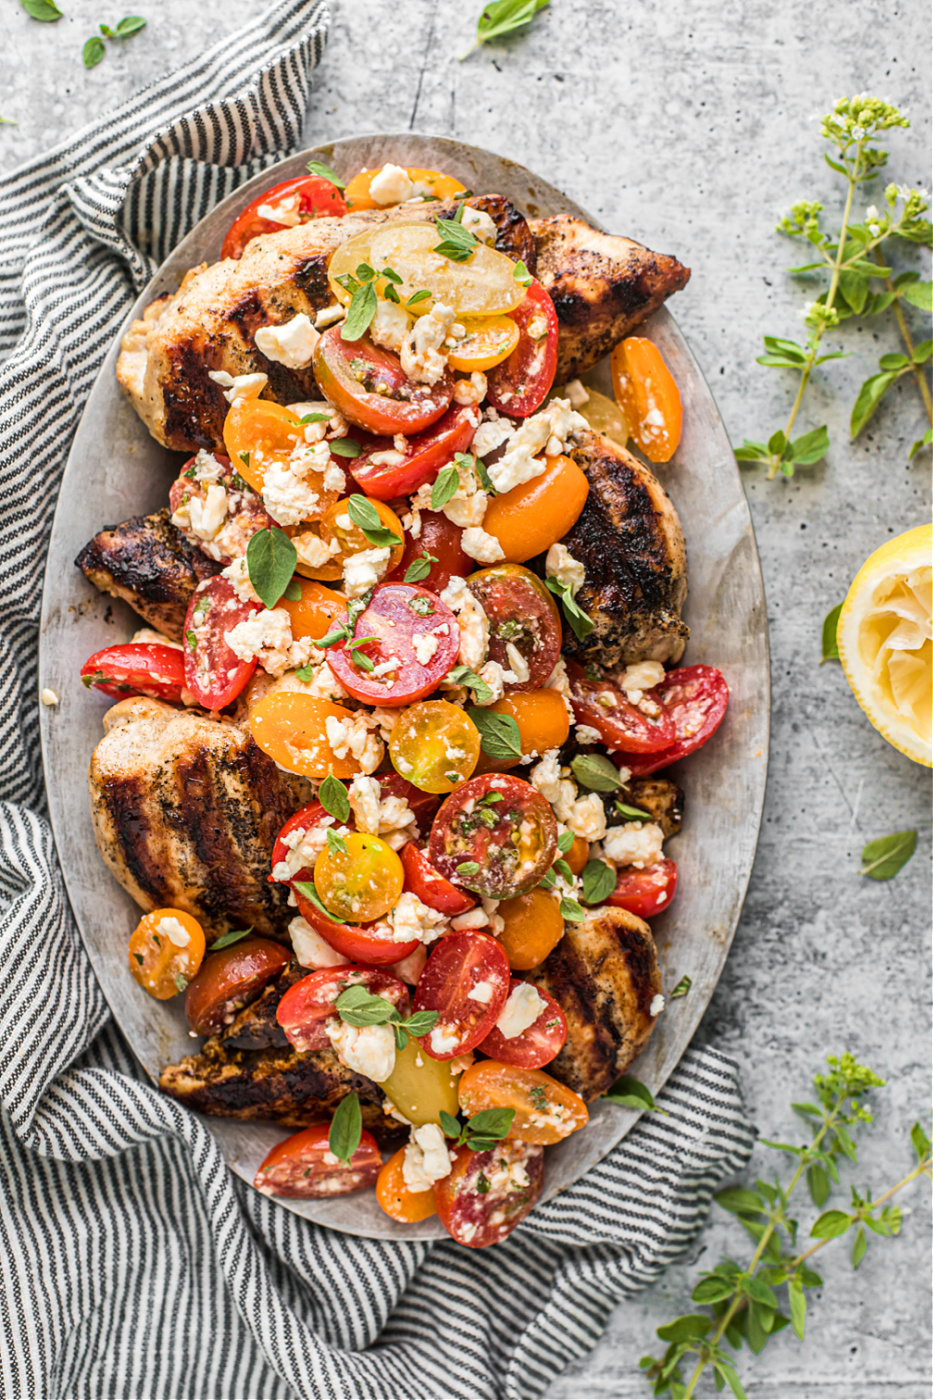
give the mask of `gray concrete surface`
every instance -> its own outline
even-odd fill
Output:
[[[482,0],[342,0],[310,103],[308,142],[373,130],[418,129],[461,137],[515,157],[560,185],[612,228],[677,255],[694,269],[691,284],[673,307],[713,387],[733,439],[763,437],[784,422],[791,395],[790,379],[754,364],[763,332],[802,338],[805,295],[782,270],[799,259],[772,226],[794,198],[821,197],[833,215],[840,211],[839,186],[823,162],[816,118],[841,94],[874,91],[907,109],[913,127],[891,135],[891,179],[924,186],[930,181],[930,20],[926,0],[793,0],[668,1],[556,0],[526,37],[497,44],[461,63]],[[885,539],[928,518],[929,453],[907,465],[906,450],[924,427],[916,387],[904,381],[854,446],[847,439],[848,408],[879,353],[899,349],[894,326],[886,322],[847,326],[838,337],[853,358],[830,365],[808,399],[806,427],[828,422],[834,444],[825,464],[772,484],[754,469],[746,477],[768,588],[775,701],[769,794],[756,867],[733,954],[700,1033],[739,1060],[748,1108],[765,1137],[800,1136],[787,1100],[804,1097],[824,1055],[849,1049],[887,1078],[857,1169],[844,1177],[878,1193],[901,1178],[911,1161],[909,1126],[929,1104],[929,775],[888,746],[866,723],[835,664],[818,668],[820,625],[868,554]],[[921,1400],[931,1394],[929,1195],[924,1182],[905,1197],[905,1229],[896,1241],[872,1239],[867,1258],[853,1276],[844,1245],[820,1255],[825,1286],[812,1305],[806,1346],[782,1333],[759,1360],[744,1354],[741,1368],[749,1396]],[[150,27],[89,73],[81,67],[80,46],[105,13],[92,0],[62,0],[69,17],[53,27],[36,24],[8,0],[1,114],[19,125],[0,128],[0,168],[9,170],[252,15],[256,0],[165,0],[143,7]],[[653,1348],[653,1329],[687,1306],[692,1279],[724,1250],[743,1258],[743,1234],[717,1214],[686,1262],[648,1293],[616,1309],[603,1341],[590,1356],[554,1381],[550,1400],[644,1396],[637,1358]],[[922,832],[917,854],[892,884],[874,884],[857,874],[864,841],[909,826]],[[753,1165],[769,1172],[774,1155],[762,1147]]]

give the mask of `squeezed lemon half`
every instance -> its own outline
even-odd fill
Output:
[[[877,731],[901,752],[918,763],[933,767],[933,625],[930,608],[933,601],[933,525],[923,525],[889,541],[871,555],[853,580],[836,626],[840,661],[856,699]]]

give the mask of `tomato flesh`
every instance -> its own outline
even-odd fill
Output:
[[[381,1208],[390,1218],[402,1223],[414,1223],[431,1217],[437,1212],[433,1189],[413,1193],[405,1184],[403,1172],[405,1148],[401,1148],[381,1167],[376,1183],[376,1199]]]
[[[361,985],[372,995],[382,996],[398,1009],[403,1018],[407,1013],[410,998],[407,987],[395,977],[374,968],[348,965],[313,972],[296,983],[285,993],[277,1009],[277,1019],[290,1043],[299,1051],[308,1052],[326,1048],[331,1044],[325,1028],[327,1021],[339,1019],[333,1003],[341,992],[350,986]]]
[[[424,850],[414,842],[409,842],[401,849],[400,856],[405,874],[405,888],[413,892],[424,904],[451,917],[464,913],[475,906],[476,900],[452,884],[437,872],[431,864]]]
[[[518,327],[520,335],[518,344],[507,359],[490,370],[488,376],[487,400],[498,411],[511,417],[527,418],[540,407],[553,384],[557,363],[559,326],[555,309],[550,297],[538,281],[533,279],[520,305],[509,314]],[[538,332],[544,325],[544,335],[532,334]]]
[[[461,784],[443,803],[432,825],[428,856],[441,875],[481,895],[502,899],[521,894],[535,886],[550,867],[557,851],[557,823],[551,806],[532,784],[510,775],[490,774],[474,777]]]
[[[225,640],[225,634],[260,609],[260,605],[239,599],[230,580],[218,575],[200,583],[191,597],[185,621],[184,671],[187,688],[201,706],[209,710],[219,710],[230,704],[243,690],[256,669],[256,657],[244,662],[234,653]]]
[[[538,994],[545,1003],[540,1015],[528,1028],[516,1036],[506,1037],[496,1025],[477,1048],[488,1057],[503,1063],[533,1069],[541,1068],[555,1059],[565,1042],[567,1035],[567,1022],[562,1010],[554,998],[543,989],[538,988]],[[509,995],[522,984],[518,978],[510,982]]]
[[[671,858],[663,858],[654,864],[643,869],[627,866],[618,868],[616,887],[608,897],[606,903],[623,909],[641,918],[649,918],[662,912],[669,906],[675,895],[677,883],[677,865]]]
[[[314,883],[319,896],[335,920],[355,919],[364,922],[371,922],[380,918],[396,905],[403,888],[404,872],[398,855],[378,836],[353,831],[345,837],[330,838],[318,856],[314,868]]]
[[[221,527],[211,540],[204,540],[189,525],[192,501],[206,502],[212,482],[210,478],[198,479],[195,458],[187,462],[176,480],[172,483],[169,494],[170,511],[177,521],[189,520],[188,525],[180,524],[179,528],[188,541],[210,557],[225,565],[229,564],[234,556],[244,555],[252,535],[275,524],[265,509],[262,498],[246,479],[247,468],[241,462],[242,472],[235,468],[229,457],[214,452],[213,459],[219,469],[215,480],[226,492],[226,513]],[[263,411],[278,406],[262,403]]]
[[[441,513],[420,511],[420,532],[416,538],[406,530],[404,554],[398,566],[387,576],[385,581],[404,581],[405,575],[413,563],[420,560],[429,565],[428,572],[417,579],[422,586],[438,594],[446,588],[452,577],[465,577],[471,570],[474,562],[462,549],[462,529]]]
[[[366,438],[363,452],[349,463],[350,471],[355,481],[366,495],[388,502],[396,498],[415,494],[420,487],[435,478],[442,467],[452,460],[456,452],[466,452],[474,436],[479,419],[479,412],[474,408],[454,405],[433,425],[407,439],[401,462],[385,464],[372,461],[375,455],[397,452],[393,440],[387,437]]]
[[[474,723],[462,708],[448,701],[431,699],[411,706],[401,714],[392,731],[390,742],[391,761],[398,771],[417,786],[430,793],[449,793],[473,772],[480,754],[480,735]]]
[[[338,922],[326,916],[299,887],[296,880],[293,888],[299,911],[309,925],[336,951],[353,963],[381,967],[391,966],[412,954],[419,946],[418,940],[398,942],[388,935],[392,932],[386,923],[377,922],[369,925]]]
[[[454,384],[453,372],[448,369],[433,387],[416,383],[405,375],[397,356],[374,345],[367,337],[352,342],[341,339],[341,325],[335,325],[322,333],[315,350],[313,364],[315,377],[322,393],[348,420],[377,435],[418,434],[441,418],[451,403]]]
[[[419,1040],[426,1053],[436,1060],[447,1060],[466,1053],[476,1047],[494,1027],[508,996],[509,972],[507,957],[496,939],[479,931],[447,934],[432,949],[416,988],[413,1004],[414,1011],[437,1011],[438,1018],[433,1030]]]
[[[645,701],[655,713],[648,714],[629,700],[622,689],[607,679],[589,679],[583,667],[568,660],[567,673],[570,680],[571,700],[577,723],[595,728],[608,748],[628,754],[655,754],[671,745],[676,734],[674,721],[661,697],[662,686],[645,693]]]
[[[268,983],[285,969],[290,961],[289,949],[269,939],[248,938],[207,956],[197,976],[191,981],[186,993],[185,1010],[190,1029],[197,1035],[212,1035],[219,1031],[238,1010],[256,1000]]]
[[[96,689],[117,700],[133,695],[140,695],[180,704],[186,687],[184,655],[181,649],[165,645],[137,643],[129,643],[106,648],[92,655],[79,672],[85,687]]]
[[[375,640],[361,642],[358,649],[346,641],[327,649],[327,663],[334,675],[353,697],[370,704],[388,707],[404,706],[432,692],[456,662],[461,639],[455,615],[435,594],[419,586],[405,583],[378,584],[367,607],[356,620],[354,638]],[[361,655],[371,664],[366,668],[357,660]],[[397,664],[384,672],[383,667],[392,660]]]
[[[671,670],[653,693],[672,719],[675,732],[673,742],[664,750],[634,756],[631,762],[626,761],[634,777],[646,776],[687,756],[703,746],[712,737],[725,716],[729,700],[729,686],[720,670],[712,666],[698,665]]]
[[[494,1108],[512,1108],[515,1114],[508,1137],[529,1143],[554,1144],[585,1126],[588,1120],[586,1104],[579,1095],[541,1070],[485,1058],[473,1064],[461,1077],[459,1089],[460,1108],[469,1116]]]
[[[466,578],[470,590],[483,606],[489,621],[489,658],[516,675],[528,673],[525,678],[505,683],[507,693],[530,691],[541,688],[550,676],[560,656],[562,630],[558,610],[552,594],[531,571],[516,563],[504,563],[479,571]],[[514,657],[509,654],[509,647],[516,648],[523,663],[521,673],[515,670]]]
[[[347,205],[339,190],[330,182],[321,177],[305,176],[282,182],[252,201],[233,222],[225,238],[221,251],[221,259],[239,259],[248,243],[255,237],[307,222],[317,217],[339,217],[347,213]]]
[[[263,1194],[282,1197],[312,1199],[333,1197],[350,1193],[375,1184],[382,1166],[381,1156],[374,1138],[365,1129],[361,1133],[360,1142],[347,1163],[338,1161],[335,1165],[329,1145],[330,1123],[326,1122],[301,1130],[279,1143],[269,1152],[258,1170],[253,1185]]]
[[[452,1173],[435,1184],[434,1191],[437,1213],[445,1229],[460,1244],[475,1250],[500,1243],[528,1216],[540,1197],[544,1182],[544,1156],[542,1147],[507,1139],[485,1152],[475,1152],[465,1147],[454,1149]]]

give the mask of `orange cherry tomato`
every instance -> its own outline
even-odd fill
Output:
[[[300,693],[278,691],[267,695],[249,710],[248,726],[257,745],[284,769],[314,779],[324,779],[332,769],[334,776],[341,778],[351,777],[361,771],[361,763],[348,751],[344,757],[338,757],[326,736],[326,720],[330,717],[341,722],[352,723],[358,718],[353,712],[337,704]],[[371,734],[368,743],[372,745],[377,742]]]
[[[460,321],[466,332],[466,337],[458,341],[456,349],[448,356],[448,363],[455,369],[466,372],[485,371],[506,360],[518,344],[520,333],[516,322],[506,315],[486,317],[463,316]]]
[[[314,868],[314,885],[325,906],[339,920],[366,923],[380,918],[395,906],[402,892],[404,881],[404,871],[400,858],[388,844],[377,836],[352,831],[344,837],[336,837],[326,845],[318,856]]]
[[[564,922],[557,900],[541,888],[532,890],[501,902],[497,911],[505,921],[505,927],[498,936],[513,971],[527,971],[537,966],[548,956],[564,934]]]
[[[283,597],[276,606],[284,609],[290,614],[292,635],[297,639],[305,637],[320,638],[328,633],[336,620],[341,620],[346,612],[347,600],[343,595],[324,587],[321,583],[303,579],[297,579],[302,594],[300,599],[292,600]]]
[[[514,1108],[515,1114],[508,1137],[523,1142],[546,1145],[555,1144],[586,1125],[589,1111],[581,1097],[539,1069],[532,1069],[488,1059],[476,1063],[464,1072],[459,1085],[460,1107],[468,1117],[491,1108]]]
[[[578,519],[586,502],[589,486],[586,476],[568,456],[546,457],[547,467],[541,475],[489,500],[482,528],[497,539],[508,561],[523,562],[540,553],[562,538]]]
[[[319,521],[297,531],[292,537],[297,552],[296,573],[308,579],[331,582],[335,582],[342,578],[343,568],[342,561],[335,558],[324,563],[308,563],[308,557],[317,558],[319,553],[319,544],[321,536]]]
[[[296,415],[280,405],[266,400],[255,399],[241,401],[231,406],[224,422],[224,442],[229,456],[236,470],[256,492],[261,493],[266,470],[275,462],[285,465],[296,445],[304,441],[303,429]]]
[[[129,943],[129,965],[132,976],[141,987],[156,999],[167,1000],[184,990],[197,973],[205,953],[205,936],[200,923],[187,912],[171,908],[153,910],[144,916],[132,934]]]
[[[339,546],[339,553],[334,554],[334,560],[341,574],[344,562],[349,556],[375,547],[366,537],[361,527],[352,522],[348,512],[348,499],[334,501],[324,513],[320,526],[320,537],[328,547],[334,542]],[[403,556],[405,547],[403,527],[396,513],[382,501],[366,497],[355,498],[368,501],[377,514],[381,526],[396,536],[399,542],[398,546],[391,549],[385,572],[390,573],[397,567]]]
[[[534,751],[541,753],[550,748],[561,747],[569,737],[569,719],[563,699],[557,691],[545,689],[531,692],[519,692],[506,696],[486,707],[489,711],[514,717],[518,725],[522,754]],[[481,753],[475,772],[481,773],[510,770],[520,762],[520,758],[492,759]]]
[[[391,761],[399,774],[424,792],[449,793],[473,772],[480,754],[480,735],[474,723],[459,706],[443,700],[430,700],[413,705],[402,711],[392,731],[390,742]]]
[[[403,1169],[405,1149],[401,1148],[385,1162],[380,1171],[376,1183],[376,1199],[382,1210],[392,1219],[402,1223],[415,1223],[428,1218],[437,1212],[433,1188],[420,1192],[411,1192],[404,1182]]]
[[[448,199],[465,190],[464,186],[453,177],[440,172],[408,166],[407,174],[415,186],[414,194],[430,194],[441,200]],[[375,169],[361,171],[347,183],[344,194],[348,208],[354,212],[385,207],[372,198],[370,192],[371,183],[379,171]]]
[[[585,867],[589,860],[590,842],[584,838],[575,835],[573,844],[564,857],[573,874],[578,876]]]
[[[614,394],[637,445],[652,463],[667,463],[673,456],[680,442],[683,416],[681,397],[677,385],[656,345],[645,337],[629,337],[618,344],[612,352],[611,363]]]

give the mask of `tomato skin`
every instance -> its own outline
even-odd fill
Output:
[[[489,1033],[498,1019],[508,994],[509,971],[507,958],[497,940],[480,931],[447,934],[434,945],[416,988],[413,1003],[413,1011],[430,1010],[439,1012],[435,1028],[427,1036],[417,1037],[425,1052],[434,1059],[448,1060],[474,1049]],[[489,1001],[479,1001],[469,995],[481,983],[487,983]]]
[[[359,1144],[347,1164],[340,1162],[335,1165],[324,1160],[329,1153],[329,1121],[299,1131],[273,1147],[260,1166],[253,1183],[255,1188],[265,1195],[307,1199],[328,1198],[349,1193],[373,1185],[378,1178],[382,1164],[377,1144],[369,1132],[362,1130]]]
[[[184,669],[187,688],[201,706],[209,710],[219,710],[230,704],[242,691],[256,670],[257,662],[255,657],[248,661],[241,661],[223,639],[225,633],[261,609],[259,604],[241,601],[229,580],[218,575],[199,583],[191,598],[184,625]],[[190,645],[189,634],[195,637],[195,646]]]
[[[354,963],[380,967],[393,965],[412,954],[418,946],[418,940],[399,942],[378,934],[379,924],[342,924],[329,918],[299,889],[292,885],[299,912],[309,925],[319,933],[334,950]]]
[[[285,862],[290,850],[284,839],[289,834],[297,828],[307,832],[320,825],[323,819],[329,815],[321,803],[316,800],[297,811],[285,822],[278,835],[274,844],[271,859],[271,867]],[[290,881],[282,882],[291,884],[296,881],[310,881],[313,877],[313,868],[304,867],[297,871]],[[352,811],[346,825],[350,830],[354,829]],[[270,874],[270,881],[274,878]]]
[[[467,451],[478,425],[479,414],[476,408],[452,405],[439,420],[426,429],[408,438],[404,461],[395,465],[373,464],[372,455],[394,450],[393,441],[387,437],[367,437],[362,454],[349,462],[349,469],[356,483],[366,495],[388,502],[396,498],[415,494],[420,487],[435,478],[442,467],[452,460],[455,453]]]
[[[627,764],[635,777],[646,776],[687,756],[703,746],[712,737],[725,716],[729,701],[729,686],[720,670],[712,666],[696,665],[672,670],[653,693],[671,717],[675,730],[675,737],[670,746],[658,752],[636,755]]]
[[[451,369],[433,386],[419,385],[407,378],[397,356],[374,345],[367,337],[352,342],[341,339],[341,325],[334,325],[321,335],[314,352],[313,371],[321,392],[349,421],[377,435],[418,434],[441,418],[448,408],[453,397],[454,377]],[[351,367],[351,361],[364,366],[362,372],[371,382],[388,384],[388,392],[381,394],[367,388]]]
[[[662,912],[671,904],[676,891],[678,873],[676,863],[668,857],[642,870],[629,865],[618,868],[616,887],[606,900],[608,904],[624,909],[641,918],[649,918]]]
[[[630,337],[617,344],[612,353],[611,364],[614,393],[633,438],[643,453],[654,463],[667,463],[674,454],[681,438],[683,414],[680,393],[658,347],[649,339],[642,337]]]
[[[540,407],[553,384],[557,364],[559,327],[556,311],[549,295],[537,280],[533,279],[523,301],[509,314],[519,327],[520,335],[518,346],[507,359],[488,372],[487,400],[498,411],[511,417],[527,418]],[[542,315],[547,323],[546,336],[533,341],[528,330],[529,324]]]
[[[473,1064],[460,1078],[459,1093],[461,1110],[469,1116],[491,1108],[513,1108],[515,1113],[508,1138],[543,1145],[554,1144],[585,1126],[589,1116],[585,1102],[579,1095],[541,1070],[485,1058]]]
[[[426,905],[451,917],[464,913],[475,906],[477,901],[453,885],[435,870],[423,849],[412,841],[402,848],[400,856],[405,873],[405,888],[413,892]]]
[[[583,511],[589,492],[589,483],[584,473],[570,457],[563,454],[545,458],[546,468],[542,474],[490,500],[483,522],[483,529],[498,540],[507,560],[521,563],[547,550],[571,529]]]
[[[356,919],[362,924],[368,924],[385,916],[397,903],[404,885],[404,871],[397,853],[378,836],[366,833],[354,832],[341,838],[344,849],[326,844],[317,857],[314,869],[314,881],[317,893],[335,921]]]
[[[500,1243],[528,1216],[540,1197],[544,1182],[544,1156],[542,1147],[507,1139],[486,1152],[475,1152],[462,1146],[451,1152],[453,1167],[450,1174],[434,1185],[437,1213],[445,1229],[460,1244],[475,1250]],[[480,1192],[480,1177],[485,1178],[486,1189]]]
[[[421,511],[421,531],[417,539],[406,531],[404,555],[396,568],[386,576],[385,582],[404,581],[404,576],[411,564],[425,555],[434,557],[437,562],[431,564],[428,574],[418,581],[422,586],[438,594],[445,589],[453,576],[464,577],[471,571],[474,562],[462,549],[462,529],[441,513]]]
[[[343,595],[325,587],[321,583],[303,578],[295,578],[301,590],[301,599],[292,601],[284,597],[276,604],[277,608],[283,608],[289,613],[293,638],[298,639],[305,637],[320,638],[331,630],[335,621],[341,621],[346,611],[347,601]]]
[[[544,889],[534,888],[521,895],[501,902],[497,911],[505,921],[505,926],[499,936],[512,970],[527,971],[542,963],[564,935],[564,921],[557,901]]]
[[[403,1169],[405,1150],[404,1146],[387,1160],[379,1172],[376,1184],[376,1199],[382,1210],[392,1219],[402,1223],[415,1223],[437,1214],[433,1188],[422,1192],[411,1192],[404,1182]]]
[[[437,199],[446,200],[460,192],[465,192],[465,187],[453,177],[440,172],[414,167],[406,167],[407,173],[413,183],[424,185]],[[370,188],[373,178],[379,173],[378,169],[362,170],[348,182],[344,194],[349,208],[355,212],[386,207],[372,198]]]
[[[360,764],[349,752],[345,758],[337,758],[326,737],[326,717],[331,716],[343,722],[352,722],[353,712],[343,706],[299,692],[272,691],[250,709],[247,724],[258,746],[285,769],[315,779],[325,779],[330,771],[338,778],[352,777],[360,771]]]
[[[467,584],[486,612],[490,626],[489,657],[506,669],[511,669],[507,648],[510,641],[518,649],[530,669],[527,681],[506,683],[507,694],[540,689],[550,676],[560,656],[562,630],[559,612],[553,595],[531,571],[516,563],[502,563],[477,571],[467,577]]]
[[[190,1029],[197,1035],[211,1035],[222,1029],[228,1017],[257,998],[270,981],[286,968],[291,959],[289,949],[269,939],[248,938],[207,956],[196,977],[191,980],[186,993],[185,1010]]]
[[[176,704],[181,703],[186,688],[184,654],[179,648],[145,643],[127,643],[102,649],[88,658],[80,672],[82,683],[88,688],[96,689],[117,700],[133,695],[142,695]]]
[[[299,1051],[306,1052],[327,1048],[331,1043],[325,1029],[327,1021],[339,1018],[332,1005],[340,992],[351,985],[362,985],[370,994],[383,996],[397,1007],[403,1018],[407,1015],[409,1000],[408,988],[395,977],[371,967],[347,965],[311,973],[294,984],[283,996],[277,1009],[277,1020],[290,1043]]]
[[[433,823],[429,845],[429,858],[441,875],[481,895],[502,899],[523,893],[536,885],[552,864],[557,850],[557,824],[552,808],[532,784],[510,775],[488,774],[474,777],[459,785],[443,803]],[[469,873],[457,868],[466,863],[476,863],[480,869]],[[491,796],[501,799],[497,802],[483,802]]]
[[[659,714],[650,717],[629,701],[624,691],[610,680],[590,680],[582,666],[568,659],[567,668],[571,691],[571,701],[577,722],[595,728],[608,748],[628,754],[655,754],[672,744],[676,733],[674,722],[660,696],[663,685],[645,693],[647,699],[655,702]],[[602,696],[613,703],[599,703]]]
[[[323,177],[305,176],[280,183],[256,198],[244,209],[231,226],[225,238],[221,251],[221,259],[239,259],[250,239],[264,234],[278,232],[294,224],[277,222],[259,214],[259,208],[265,205],[274,208],[286,200],[297,199],[294,210],[302,224],[316,217],[342,217],[347,211],[347,204],[337,188]]]
[[[377,641],[365,644],[359,649],[376,666],[394,656],[400,663],[396,671],[378,677],[354,664],[351,644],[343,642],[327,649],[327,665],[349,693],[365,703],[393,708],[407,705],[433,692],[456,662],[460,644],[460,636],[456,616],[435,594],[417,585],[398,583],[376,585],[369,604],[356,620],[354,638],[377,637]],[[436,644],[433,655],[423,664],[416,658],[416,639],[430,636]]]
[[[537,1020],[519,1035],[507,1039],[496,1025],[477,1048],[483,1054],[499,1062],[531,1069],[538,1069],[554,1060],[565,1043],[567,1035],[567,1021],[557,1001],[544,989],[538,987],[538,993],[546,1004]],[[509,995],[522,984],[520,979],[513,979],[510,984]]]

